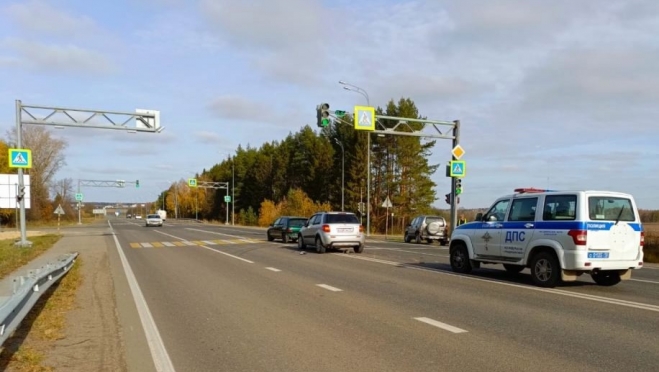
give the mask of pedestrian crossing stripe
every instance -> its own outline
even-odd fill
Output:
[[[203,246],[206,245],[212,246],[213,245],[221,245],[244,244],[249,244],[260,243],[264,242],[260,240],[244,238],[245,239],[229,239],[225,240],[221,239],[215,240],[194,241],[190,241],[182,240],[184,241],[162,242],[133,242],[129,243],[130,247],[135,249],[144,248],[152,248],[175,247]]]

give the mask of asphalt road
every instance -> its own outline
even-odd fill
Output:
[[[447,248],[436,245],[420,245],[367,240],[365,253],[299,254],[294,243],[266,242],[264,230],[167,221],[163,227],[144,228],[142,220],[110,219],[118,243],[142,293],[154,326],[147,334],[157,364],[171,365],[178,371],[424,371],[656,371],[659,367],[659,269],[650,266],[633,273],[633,280],[608,288],[596,286],[588,277],[557,289],[541,289],[531,285],[528,271],[513,276],[494,266],[476,271],[468,276],[450,273]]]

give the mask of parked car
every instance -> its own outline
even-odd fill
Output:
[[[307,218],[292,216],[282,216],[273,222],[267,230],[266,232],[267,240],[272,241],[275,239],[281,239],[283,243],[287,243],[291,240],[296,243],[298,236],[298,234],[302,226],[307,222]]]
[[[450,263],[453,271],[466,274],[484,264],[502,264],[506,271],[516,274],[529,267],[531,278],[534,284],[541,287],[554,287],[562,282],[575,281],[581,274],[589,274],[595,283],[602,286],[611,286],[631,278],[632,271],[643,268],[644,231],[634,198],[630,194],[618,192],[581,190],[563,191],[528,188],[514,189],[515,194],[504,196],[497,199],[485,214],[479,213],[474,222],[458,226],[452,233],[450,249]]]
[[[298,235],[298,248],[302,250],[306,248],[307,244],[314,245],[317,253],[325,253],[326,249],[339,248],[347,248],[352,247],[355,253],[362,253],[364,249],[365,239],[363,228],[358,218],[354,213],[346,212],[320,212],[313,215],[301,229]]]
[[[441,245],[447,245],[449,238],[447,232],[447,224],[444,218],[439,216],[418,216],[412,220],[410,224],[406,227],[404,239],[405,242],[410,243],[413,239],[417,244],[424,240],[430,243],[434,240],[438,240]]]

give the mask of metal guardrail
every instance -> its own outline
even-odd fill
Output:
[[[12,294],[7,297],[0,297],[0,347],[11,336],[39,299],[50,287],[64,276],[74,264],[78,254],[77,252],[58,256],[56,263],[48,263],[36,269],[28,270],[27,276],[18,276],[13,279],[13,287]]]

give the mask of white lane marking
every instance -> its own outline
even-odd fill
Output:
[[[112,224],[108,221],[125,274],[142,324],[156,370],[160,372],[174,372],[175,370],[164,344],[157,327],[142,293],[140,287],[113,229]]]
[[[249,263],[254,263],[254,262],[234,255],[212,248],[202,245],[198,245],[198,247],[204,248],[216,253],[218,253],[240,260]],[[182,238],[169,234],[159,231],[154,231],[173,238],[178,239],[184,242],[186,242],[186,240]]]
[[[205,241],[201,241],[204,243],[210,245],[215,245],[219,244],[211,241],[203,240]]]
[[[434,326],[448,331],[454,333],[465,333],[469,332],[465,330],[457,327],[452,326],[448,324],[434,320],[430,318],[424,317],[416,317],[415,320]]]
[[[149,243],[143,242],[145,243],[139,243],[143,246],[141,247],[148,248],[153,248],[153,245]]]
[[[334,255],[345,258],[363,260],[406,268],[459,277],[465,279],[491,283],[529,290],[555,294],[570,297],[610,304],[627,307],[634,308],[656,312],[659,312],[659,306],[650,304],[629,301],[579,293],[563,290],[537,287],[505,282],[494,279],[487,279],[481,278],[449,272],[437,269],[421,267],[397,262],[343,254],[337,253],[331,253]]]
[[[186,228],[186,230],[197,231],[212,234],[227,236],[242,239],[246,238],[243,236],[234,235],[216,232],[206,230],[191,228]]]
[[[628,280],[634,281],[648,283],[659,284],[659,281],[646,280],[638,279],[630,279]]]
[[[193,243],[190,241],[182,239],[182,241],[181,242],[187,246],[190,246],[195,245],[197,244]]]
[[[274,272],[280,272],[281,270],[271,267],[266,267],[266,269]]]
[[[170,242],[162,242],[162,244],[169,247],[173,247],[176,246],[176,245]]]
[[[342,291],[341,289],[324,284],[317,284],[317,286],[331,291],[336,292]]]

